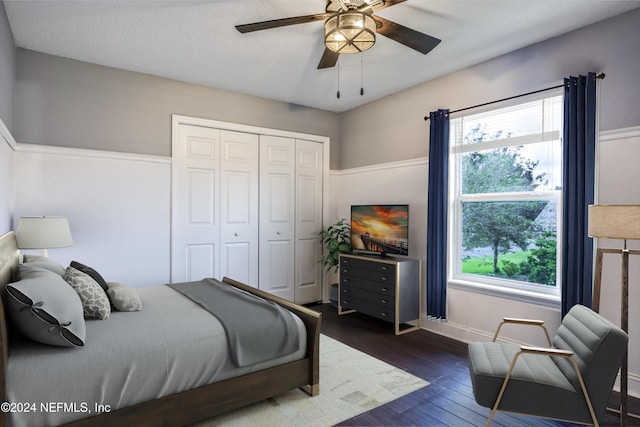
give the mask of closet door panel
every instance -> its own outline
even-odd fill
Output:
[[[216,277],[219,272],[219,251],[220,229],[218,210],[220,197],[218,189],[220,177],[220,130],[187,125],[180,125],[177,133],[178,139],[175,150],[172,168],[174,176],[173,231],[171,281],[175,283],[184,281],[199,280],[205,277]]]
[[[258,207],[259,177],[258,171],[259,163],[259,137],[255,134],[222,130],[221,135],[221,248],[221,274],[258,288],[259,228],[259,211]]]
[[[322,152],[322,145],[311,141],[301,140],[296,140],[296,167],[295,171],[296,181],[295,199],[296,203],[295,244],[295,302],[301,304],[319,301],[322,299],[322,270],[318,262],[322,254],[322,248],[318,234],[322,229],[322,201],[323,197],[322,172],[323,163]]]
[[[295,139],[260,135],[260,251],[259,272],[260,278],[259,285],[261,289],[289,300],[294,301],[295,241],[294,237],[295,223],[295,206],[294,201],[295,175]]]

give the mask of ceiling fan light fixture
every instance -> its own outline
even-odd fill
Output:
[[[351,11],[339,12],[327,19],[324,26],[324,34],[325,46],[332,51],[339,53],[357,53],[362,52],[370,48],[375,44],[376,24],[374,19],[371,15],[360,11],[350,10]]]

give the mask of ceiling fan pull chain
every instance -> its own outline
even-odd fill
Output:
[[[338,86],[337,93],[337,97],[339,100],[340,96],[340,66],[338,61],[337,66],[337,88]]]
[[[364,94],[364,90],[363,85],[364,87],[363,80],[363,54],[361,51],[360,55],[361,61],[361,82],[360,95],[363,96]]]

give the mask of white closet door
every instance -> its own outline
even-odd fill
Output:
[[[268,136],[260,135],[260,232],[259,289],[292,301],[294,300],[294,240],[295,218],[294,192],[295,180],[294,174],[295,168],[295,140],[291,138]]]
[[[172,168],[174,184],[172,257],[171,280],[174,283],[186,281],[199,280],[206,277],[219,277],[220,268],[219,261],[220,221],[218,217],[220,197],[218,192],[220,175],[220,131],[215,129],[180,124],[178,130],[178,141],[173,154],[174,160]]]
[[[221,137],[221,276],[226,276],[251,286],[258,287],[259,220],[258,209],[258,191],[259,177],[258,173],[259,137],[255,134],[222,130]]]
[[[322,270],[318,261],[321,257],[322,248],[318,234],[322,228],[322,201],[323,193],[322,178],[323,166],[322,145],[318,143],[304,140],[296,140],[296,210],[295,245],[295,303],[304,304],[322,300]]]

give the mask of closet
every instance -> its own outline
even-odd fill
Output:
[[[173,116],[172,193],[172,236],[171,279],[174,283],[212,277],[219,279],[226,276],[300,304],[322,300],[322,271],[318,261],[322,249],[317,234],[323,228],[325,181],[328,170],[328,138],[180,116]]]

